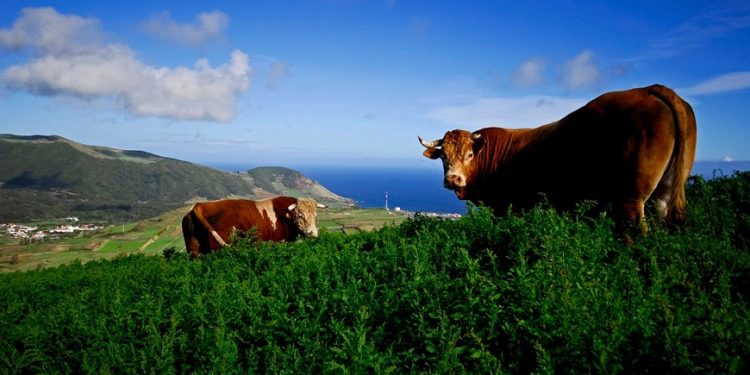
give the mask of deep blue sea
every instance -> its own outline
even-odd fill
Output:
[[[391,210],[398,207],[402,210],[412,211],[447,213],[466,213],[466,203],[457,199],[455,194],[443,187],[442,169],[406,168],[394,168],[372,167],[359,168],[353,167],[323,168],[307,168],[301,167],[297,170],[317,181],[330,190],[340,195],[354,199],[359,207],[385,207],[385,195],[388,194],[388,205]]]
[[[385,207],[385,195],[388,194],[388,205],[391,210],[398,207],[402,210],[411,212],[466,213],[466,203],[457,199],[455,194],[442,187],[442,167],[438,166],[434,169],[430,168],[380,167],[351,167],[291,166],[291,168],[318,182],[333,192],[341,196],[353,199],[359,207],[370,208]],[[245,171],[255,167],[241,164],[219,163],[206,163],[206,165],[225,171]]]
[[[305,166],[291,167],[318,182],[337,194],[355,200],[358,206],[368,208],[385,207],[385,196],[388,192],[388,205],[390,209],[400,208],[407,211],[450,213],[466,213],[466,202],[458,200],[453,193],[442,187],[442,168],[438,165],[434,168],[378,167],[317,167]],[[709,179],[715,176],[730,175],[735,171],[750,171],[750,162],[744,161],[725,162],[721,161],[700,161],[695,163],[691,175],[699,174]],[[205,163],[209,166],[226,171],[243,171],[251,169],[255,166],[232,163]]]

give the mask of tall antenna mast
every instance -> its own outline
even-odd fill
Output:
[[[388,211],[389,211],[388,202],[388,192],[385,192],[385,210]]]

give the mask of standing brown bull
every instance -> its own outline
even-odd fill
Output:
[[[276,198],[256,201],[239,199],[214,201],[195,204],[191,211],[185,215],[182,221],[183,234],[187,250],[192,258],[217,250],[226,245],[234,231],[244,232],[254,227],[257,239],[268,241],[290,241],[295,239],[299,236],[308,237],[317,237],[318,233],[317,222],[317,208],[326,207],[310,199],[298,198],[281,196]]]
[[[653,196],[658,215],[669,223],[685,220],[685,185],[694,161],[696,138],[696,122],[692,107],[669,88],[659,85],[652,86],[604,94],[558,121],[532,129],[484,128],[472,133],[464,130],[448,131],[442,139],[426,142],[419,138],[421,144],[427,149],[422,154],[430,159],[442,159],[444,170],[444,187],[454,191],[458,198],[489,206],[497,213],[505,211],[510,204],[517,208],[528,208],[537,202],[542,192],[553,206],[569,209],[582,200],[592,200],[612,204],[621,224],[638,225],[643,232],[644,203]]]

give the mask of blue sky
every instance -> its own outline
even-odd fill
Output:
[[[396,0],[218,1],[151,1],[105,2],[4,0],[0,12],[0,132],[18,134],[57,134],[85,144],[140,150],[199,163],[233,163],[251,165],[394,165],[421,166],[437,164],[423,158],[416,137],[438,138],[447,130],[458,128],[472,130],[487,126],[533,127],[558,119],[604,92],[661,83],[676,89],[695,109],[699,127],[698,160],[750,160],[750,4],[746,1],[418,1]]]

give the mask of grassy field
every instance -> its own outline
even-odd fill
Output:
[[[614,222],[605,214],[593,214],[586,204],[566,214],[541,206],[524,213],[495,216],[486,210],[472,209],[460,220],[441,220],[420,216],[378,229],[345,235],[334,229],[316,239],[287,243],[244,242],[193,262],[181,251],[167,251],[161,257],[136,254],[45,269],[0,274],[0,373],[525,373],[566,373],[750,374],[750,172],[707,182],[699,178],[690,181],[687,223],[674,228],[661,228],[652,222],[649,234],[627,245],[616,232]],[[140,224],[151,237],[151,224]]]
[[[0,373],[501,373],[567,373],[750,374],[750,173],[706,182],[698,178],[691,181],[687,223],[668,230],[651,223],[650,234],[626,245],[607,214],[594,214],[582,205],[578,211],[562,214],[543,206],[521,214],[493,215],[486,210],[472,209],[460,220],[442,220],[419,216],[373,230],[343,235],[351,215],[336,211],[322,221],[339,226],[315,239],[285,243],[244,242],[193,262],[181,251],[167,251],[161,256],[148,256],[149,246],[140,254],[115,256],[118,244],[108,245],[115,259],[78,262],[52,268],[0,274]],[[155,237],[174,233],[177,216],[160,222],[141,222],[131,229],[140,246]],[[364,211],[370,226],[390,223],[391,218]],[[124,251],[137,251],[122,237]],[[107,241],[129,234],[113,232]]]
[[[0,272],[6,272],[30,270],[40,267],[53,267],[69,263],[77,259],[83,262],[99,259],[110,259],[118,255],[134,254],[159,255],[167,248],[174,247],[180,251],[184,251],[184,244],[180,225],[182,217],[191,207],[186,207],[181,209],[171,211],[154,218],[137,222],[105,227],[94,233],[80,233],[73,237],[64,238],[34,243],[25,243],[19,240],[6,239],[0,242]],[[385,225],[395,225],[405,220],[406,215],[402,213],[389,212],[379,209],[352,209],[332,208],[319,211],[319,227],[323,230],[335,233],[353,233],[378,229]]]

